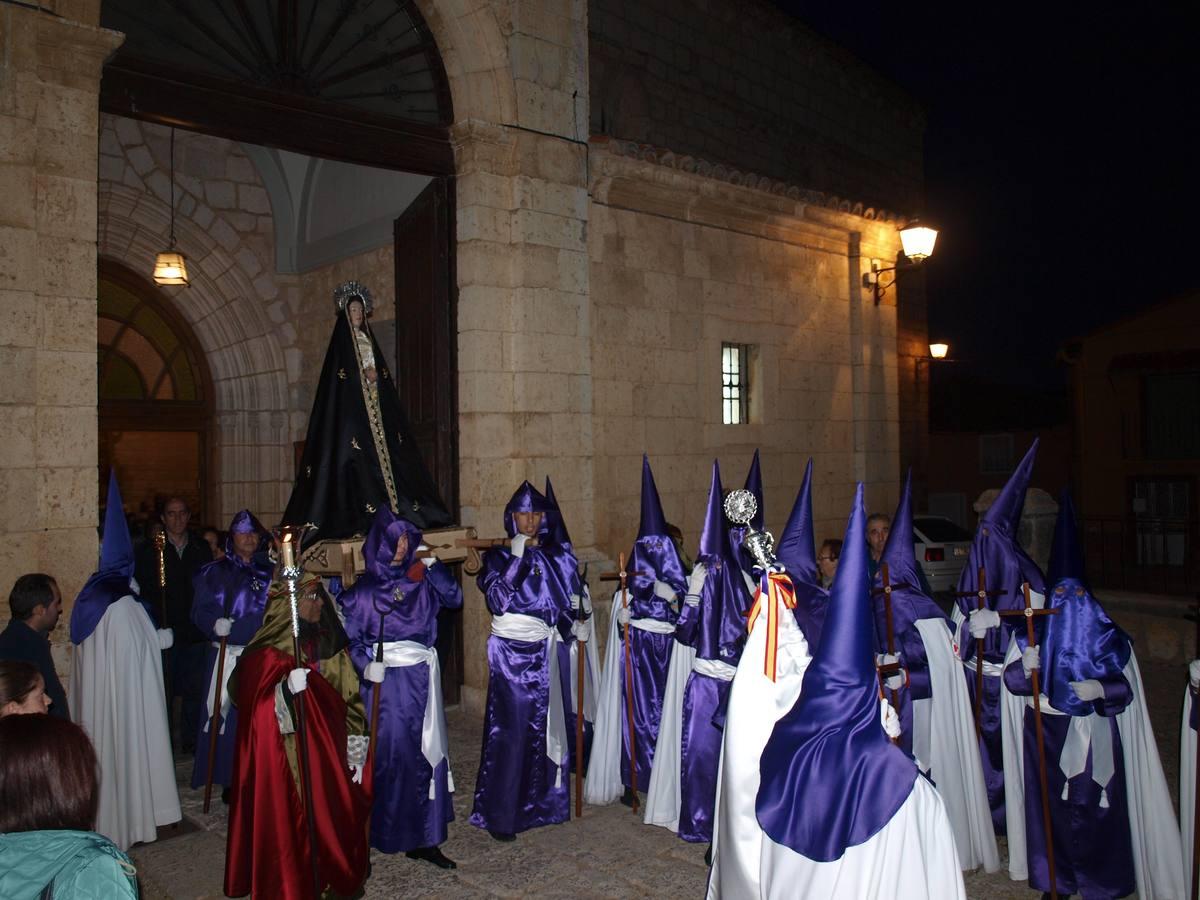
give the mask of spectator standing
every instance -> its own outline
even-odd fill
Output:
[[[41,675],[45,692],[52,702],[50,713],[60,718],[70,718],[66,696],[52,660],[48,637],[58,623],[62,608],[61,595],[55,580],[50,576],[39,572],[19,576],[10,592],[9,601],[12,618],[0,637],[0,660],[18,660],[32,663]]]

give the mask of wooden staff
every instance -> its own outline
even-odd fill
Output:
[[[1038,754],[1038,762],[1043,824],[1045,836],[1051,899],[1057,900],[1055,865],[1050,808],[1048,796],[1047,769],[1045,757],[1043,723],[1040,701],[1040,688],[1039,669],[1035,668],[1030,673],[1032,688],[1036,743]],[[1025,582],[1022,586],[1024,598],[1024,609],[1018,610],[1002,611],[1000,616],[1013,616],[1022,615],[1026,618],[1027,640],[1028,646],[1037,646],[1034,625],[1034,617],[1059,613],[1058,609],[1034,610],[1031,603],[1029,583]]]
[[[982,703],[984,688],[984,653],[983,646],[985,638],[975,639],[976,661],[975,724],[977,740],[982,738]],[[986,566],[980,565],[977,571],[977,591],[956,592],[955,597],[975,597],[977,601],[977,609],[981,610],[987,608],[987,601],[989,597],[1003,596],[1006,592],[1002,590],[988,591],[986,585]],[[969,616],[968,618],[968,634],[969,632]]]
[[[892,590],[896,587],[906,587],[906,585],[898,585],[894,586],[890,583],[888,562],[882,562],[880,567],[882,587],[875,592],[882,594],[885,617],[887,654],[895,655],[895,638],[891,597]],[[903,670],[899,662],[895,662],[877,666],[881,692],[886,690],[886,677]],[[891,689],[890,693],[892,705],[899,719],[900,707],[897,691]],[[894,744],[899,744],[901,738],[897,737],[890,738]]]
[[[639,808],[637,781],[636,742],[633,685],[633,672],[630,637],[631,625],[625,625],[624,630],[624,654],[626,699],[629,741],[629,747],[632,801],[632,810],[636,814]],[[627,583],[629,575],[642,575],[647,574],[642,572],[627,572],[625,568],[625,553],[621,552],[618,559],[619,572],[614,575],[601,576],[602,580],[619,580],[623,609],[629,609]]]
[[[373,779],[373,761],[378,740],[379,719],[382,689],[382,682],[373,685],[369,732],[369,739],[366,757],[364,761],[364,774],[371,771]],[[374,661],[382,664],[384,652],[384,631],[387,609],[380,610],[373,597],[372,603],[375,609],[379,614],[379,636],[376,647]],[[368,848],[370,843],[371,815],[367,815],[366,827]],[[436,773],[432,773],[430,777],[436,777]]]
[[[223,677],[226,658],[227,636],[221,636],[216,669],[216,678],[212,713],[209,726],[210,734],[209,741],[207,771],[203,804],[203,812],[207,814],[210,807],[217,742],[218,728],[218,720],[221,710],[221,703],[223,691]],[[225,616],[228,617],[228,609]]]

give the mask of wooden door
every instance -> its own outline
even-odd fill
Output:
[[[453,182],[448,178],[435,178],[395,223],[396,326],[394,367],[397,388],[422,456],[450,512],[458,519],[457,338],[454,280]],[[458,703],[463,675],[462,611],[443,611],[439,618],[438,651],[441,659],[443,690],[447,705]]]

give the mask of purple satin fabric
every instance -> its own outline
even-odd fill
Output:
[[[881,830],[909,797],[918,772],[911,759],[890,743],[881,725],[873,649],[865,529],[866,514],[862,505],[863,487],[860,483],[847,529],[820,644],[804,676],[803,690],[794,707],[777,722],[760,758],[761,781],[756,800],[757,819],[766,835],[812,861],[826,862],[842,858],[847,847],[859,846]]]
[[[731,682],[718,680],[693,671],[686,684],[682,715],[681,756],[681,802],[678,835],[687,842],[711,842],[712,838],[717,775],[723,732],[713,723],[714,716],[726,703]]]
[[[576,716],[573,707],[578,698],[572,690],[572,668],[571,649],[572,641],[558,644],[558,657],[561,695],[563,699],[564,713],[568,735],[569,757],[569,770],[573,773],[577,771],[578,755],[576,745],[577,729]],[[590,755],[594,731],[593,723],[585,719],[583,729],[583,771],[586,776],[588,762]]]
[[[639,791],[645,791],[648,785],[660,726],[673,638],[670,634],[659,634],[632,627],[630,631],[630,656],[632,661],[635,739],[635,744]],[[626,673],[623,648],[620,655],[621,672],[620,686],[622,738],[620,767],[622,782],[627,788],[631,786],[629,743],[629,723],[625,705],[626,691]],[[634,618],[640,617],[637,613],[633,613]]]
[[[481,753],[471,824],[483,829],[514,834],[534,827],[566,821],[569,817],[569,762],[563,765],[561,783],[556,788],[557,768],[547,756],[546,714],[550,696],[549,659],[545,643],[510,640],[493,635],[488,638],[489,677]],[[574,617],[570,596],[579,589],[574,555],[548,542],[540,547],[526,547],[521,559],[499,547],[486,551],[477,581],[492,615],[512,613],[533,616],[558,629],[563,639],[569,638]],[[544,525],[539,540],[549,540]],[[511,527],[511,510],[506,516],[506,526]]]
[[[562,766],[561,782],[556,788],[557,768],[546,754],[546,729],[547,707],[550,698],[548,659],[545,642],[512,641],[492,635],[488,640],[489,685],[485,709],[482,750],[470,823],[480,828],[514,834],[539,826],[564,822],[569,818],[569,766]]]
[[[699,658],[720,661],[735,667],[740,658],[746,635],[746,617],[752,604],[752,597],[746,586],[740,569],[729,561],[709,556],[701,556],[700,560],[708,570],[701,592],[699,605],[693,606],[684,604],[677,619],[675,637],[680,642],[695,649]]]
[[[1100,679],[1106,696],[1094,704],[1111,731],[1115,771],[1106,788],[1107,807],[1101,806],[1101,787],[1092,780],[1092,759],[1090,751],[1083,772],[1070,779],[1065,801],[1062,793],[1067,780],[1058,764],[1070,726],[1070,716],[1044,714],[1042,718],[1051,822],[1055,853],[1056,888],[1059,895],[1080,894],[1085,897],[1113,898],[1131,895],[1136,889],[1128,806],[1128,793],[1121,738],[1115,717],[1133,700],[1129,683],[1119,671]],[[1030,884],[1035,890],[1050,891],[1042,812],[1034,711],[1026,706],[1024,720],[1024,763],[1025,819]],[[1018,660],[1007,666],[1004,675],[1006,684],[1014,693],[1029,696],[1033,689]]]
[[[444,760],[433,770],[421,752],[422,728],[428,694],[429,672],[424,663],[410,666],[388,668],[381,686],[362,680],[360,689],[366,711],[372,710],[374,690],[380,690],[379,721],[373,749],[374,800],[371,823],[371,845],[387,854],[441,844],[447,837],[447,824],[455,818],[448,786],[448,763]],[[338,596],[349,641],[349,654],[360,677],[367,664],[376,659],[378,642],[412,641],[431,648],[437,642],[437,616],[441,609],[461,609],[463,598],[461,589],[447,568],[439,563],[423,568],[423,578],[414,581],[407,575],[422,534],[415,526],[381,508],[363,546],[367,573]],[[399,564],[392,565],[401,535],[408,535],[409,551]],[[435,799],[428,799],[430,779],[435,779]]]
[[[159,624],[156,613],[147,602],[135,593],[130,585],[130,574],[121,570],[113,572],[98,572],[90,578],[75,600],[70,621],[70,640],[76,645],[80,644],[92,634],[110,605],[128,595],[133,595],[145,610],[152,623]]]
[[[248,564],[234,553],[202,567],[193,580],[194,600],[190,619],[210,642],[221,640],[212,630],[218,618],[233,618],[228,644],[246,645],[261,626],[268,591],[273,575],[273,567],[265,555],[254,557]],[[232,782],[237,729],[237,708],[231,705],[221,734],[222,720],[218,715],[216,753],[213,768],[213,783],[228,787]],[[196,738],[196,748],[191,786],[198,789],[206,783],[209,761],[210,733],[205,730],[213,713],[211,708],[202,711]],[[203,687],[205,699],[218,663],[219,647],[206,647]],[[225,670],[230,670],[227,660]]]
[[[1048,598],[1048,606],[1061,610],[1058,614],[1045,617],[1043,646],[1041,651],[1044,674],[1043,690],[1055,708],[1072,715],[1086,715],[1093,711],[1093,703],[1079,700],[1070,687],[1070,682],[1102,678],[1121,673],[1128,662],[1131,651],[1131,639],[1111,619],[1082,583],[1075,578],[1065,578],[1056,585]]]
[[[666,583],[681,597],[686,590],[687,580],[676,546],[668,536],[664,534],[639,537],[634,543],[627,566],[628,572],[645,572],[649,575],[632,575],[627,581],[632,606],[635,598],[647,612],[632,612],[633,617],[661,617],[650,612],[651,607],[643,604],[662,604],[662,600],[654,596],[653,591],[655,579]]]

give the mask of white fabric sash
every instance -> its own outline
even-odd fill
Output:
[[[736,668],[720,660],[697,658],[692,663],[692,671],[705,676],[721,681],[728,682],[732,680],[736,672]]]
[[[651,618],[638,618],[630,620],[630,625],[640,630],[660,634],[666,634],[673,635],[675,631],[675,625],[665,621]]]
[[[548,660],[549,692],[546,726],[546,754],[556,767],[556,789],[562,785],[562,770],[568,759],[567,734],[558,663],[557,643],[562,639],[557,629],[536,617],[517,613],[506,613],[492,617],[492,635],[503,639],[527,642],[545,641]]]
[[[1004,666],[985,659],[983,669],[985,677],[1002,677]],[[971,656],[968,660],[963,660],[963,664],[965,668],[972,672],[977,670],[977,660],[975,656]]]
[[[1068,781],[1084,771],[1089,749],[1092,753],[1092,779],[1101,789],[1100,808],[1108,808],[1106,788],[1115,771],[1112,736],[1108,720],[1093,713],[1086,716],[1071,716],[1071,721],[1059,761],[1060,768]],[[1042,712],[1052,715],[1068,715],[1052,706],[1044,694],[1039,697]],[[1064,784],[1062,799],[1066,801],[1069,784]],[[1026,705],[1032,707],[1032,698],[1026,698]]]
[[[219,733],[224,735],[228,713],[231,706],[231,701],[228,689],[228,684],[238,658],[245,649],[244,645],[227,644],[225,646],[225,660],[220,690],[221,697],[220,706],[221,723]],[[219,657],[213,668],[208,690],[203,731],[207,733],[211,725],[211,720],[217,688],[217,672],[220,662]],[[221,642],[212,642],[211,645],[218,650],[218,658],[220,653]]]
[[[439,658],[435,648],[426,646],[416,641],[383,642],[383,663],[386,668],[399,668],[425,664],[428,669],[428,687],[422,727],[421,751],[434,773],[442,760],[448,758],[448,742],[444,724]],[[436,774],[431,775],[428,796],[430,800],[436,797]],[[455,790],[449,764],[447,768],[448,789],[451,793]]]

